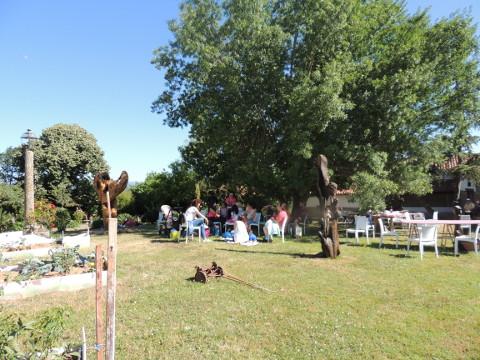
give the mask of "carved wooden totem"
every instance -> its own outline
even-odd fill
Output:
[[[325,155],[320,155],[314,160],[314,164],[317,170],[317,193],[323,212],[323,223],[321,228],[319,231],[322,247],[322,256],[334,258],[340,254],[340,248],[338,230],[338,214],[336,194],[337,190],[337,183],[331,182],[328,173],[328,161]]]
[[[128,183],[128,173],[123,170],[120,176],[117,180],[111,180],[107,172],[97,174],[94,179],[94,186],[96,190],[100,200],[102,207],[102,213],[104,225],[104,230],[108,229],[108,220],[109,216],[107,196],[107,191],[109,195],[111,215],[112,219],[117,217],[117,200],[118,195],[124,191]]]

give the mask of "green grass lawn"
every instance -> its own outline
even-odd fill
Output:
[[[453,257],[450,248],[437,259],[429,251],[422,262],[416,249],[406,258],[403,244],[398,250],[392,247],[379,250],[376,241],[372,247],[343,245],[341,256],[336,260],[313,258],[320,250],[319,242],[277,242],[250,247],[213,242],[200,245],[196,242],[187,244],[162,240],[152,231],[119,235],[117,322],[117,359],[124,359],[383,359],[480,359],[480,258],[470,254]],[[90,343],[94,343],[94,290],[86,290],[74,293],[43,296],[6,304],[6,311],[14,311],[28,317],[51,306],[69,304],[73,309],[71,325],[64,338],[78,342],[82,325],[86,326]],[[208,265],[215,260],[228,272],[273,290],[269,292],[254,289],[223,279],[201,284],[190,281],[196,265]],[[94,242],[106,244],[106,236],[94,236]]]

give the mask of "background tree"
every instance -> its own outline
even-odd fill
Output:
[[[24,196],[23,191],[18,184],[5,184],[0,182],[0,231],[14,230],[17,229],[23,229],[23,224],[21,224],[24,215],[23,212]]]
[[[389,193],[423,194],[431,190],[430,165],[444,158],[446,153],[458,150],[458,143],[469,149],[468,130],[478,125],[479,113],[478,91],[480,87],[475,28],[469,15],[457,14],[432,24],[426,10],[409,16],[403,2],[391,0],[326,0],[321,2],[313,0],[241,1],[188,0],[183,2],[179,19],[168,24],[174,38],[169,44],[156,50],[152,63],[165,73],[166,89],[152,105],[153,111],[166,113],[166,124],[173,127],[190,126],[190,143],[182,149],[182,157],[199,175],[214,184],[245,185],[251,190],[284,200],[306,198],[316,182],[311,158],[320,153],[326,154],[333,172],[333,180],[343,187],[351,186],[355,179],[359,182],[362,177],[352,178],[352,174],[372,168],[383,169],[382,179],[391,182]],[[383,182],[369,184],[381,188]]]
[[[98,145],[94,136],[78,125],[58,124],[43,130],[35,149],[36,167],[38,177],[37,184],[44,191],[46,198],[64,207],[80,206],[83,210],[91,214],[97,207],[96,195],[92,185],[93,176],[98,172],[108,170],[103,152]]]
[[[0,153],[0,183],[11,184],[23,183],[24,173],[24,161],[21,147],[8,147],[4,153]]]
[[[164,171],[160,173],[152,173],[148,174],[144,182],[136,185],[131,188],[133,199],[133,212],[139,215],[143,215],[146,221],[155,221],[158,217],[158,213],[161,205],[166,204],[175,207],[186,208],[196,196],[195,192],[198,181],[198,177],[184,162],[175,162],[170,165],[170,171]]]
[[[35,145],[35,190],[37,199],[46,199],[62,207],[71,208],[78,206],[91,215],[97,208],[96,195],[91,182],[95,173],[108,169],[103,152],[98,145],[94,136],[78,125],[58,124],[44,130]],[[7,149],[0,157],[1,182],[23,186],[23,166],[24,162],[21,147]]]

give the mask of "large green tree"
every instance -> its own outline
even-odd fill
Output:
[[[77,206],[89,213],[93,213],[97,206],[96,194],[92,185],[92,180],[95,173],[109,169],[103,153],[94,136],[78,125],[66,124],[57,124],[43,130],[41,135],[34,145],[35,183],[36,198],[46,198],[60,206],[73,208]],[[21,185],[23,181],[23,154],[20,148],[9,148],[0,157],[1,181],[9,183],[17,183]]]
[[[165,71],[166,89],[152,105],[153,111],[166,114],[165,123],[173,127],[189,126],[190,142],[182,150],[183,159],[200,175],[217,184],[247,185],[249,189],[282,199],[305,198],[313,187],[312,157],[321,152],[329,158],[334,180],[341,186],[351,186],[354,179],[365,181],[368,175],[382,169],[376,184],[390,184],[384,195],[410,193],[422,194],[431,190],[430,165],[443,159],[446,154],[470,150],[469,130],[478,125],[480,83],[475,28],[469,15],[460,14],[432,23],[426,11],[408,15],[403,1],[385,0],[304,0],[274,0],[240,1],[189,0],[182,3],[179,19],[168,23],[174,39],[155,51],[153,65]]]
[[[161,205],[166,204],[175,207],[185,208],[190,204],[191,200],[195,198],[195,191],[198,178],[196,174],[189,167],[185,162],[175,162],[170,165],[169,171],[165,171],[158,173],[152,173],[148,174],[144,182],[134,185],[131,189],[133,197],[133,210],[136,214],[144,216],[145,220],[149,221],[153,221],[157,219],[159,210]]]

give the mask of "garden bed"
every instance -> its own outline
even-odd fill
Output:
[[[41,257],[28,258],[20,263],[2,267],[0,269],[0,299],[8,300],[28,297],[47,292],[58,291],[72,291],[82,289],[95,285],[95,254],[84,256],[78,253],[79,246],[73,248],[43,249],[33,249],[39,251],[45,251],[49,258],[45,259],[41,259]],[[25,251],[10,252],[13,253],[24,253]]]
[[[48,246],[46,247],[37,247],[23,250],[9,251],[0,251],[1,257],[2,259],[9,260],[22,258],[29,257],[43,257],[48,256],[50,250],[52,250],[52,247]]]
[[[51,276],[38,279],[15,282],[10,282],[0,285],[0,300],[12,300],[29,297],[52,292],[60,292],[75,291],[88,288],[95,286],[96,276],[95,272],[89,272],[85,273],[55,276]],[[102,278],[103,284],[106,284],[107,271],[102,271]]]

